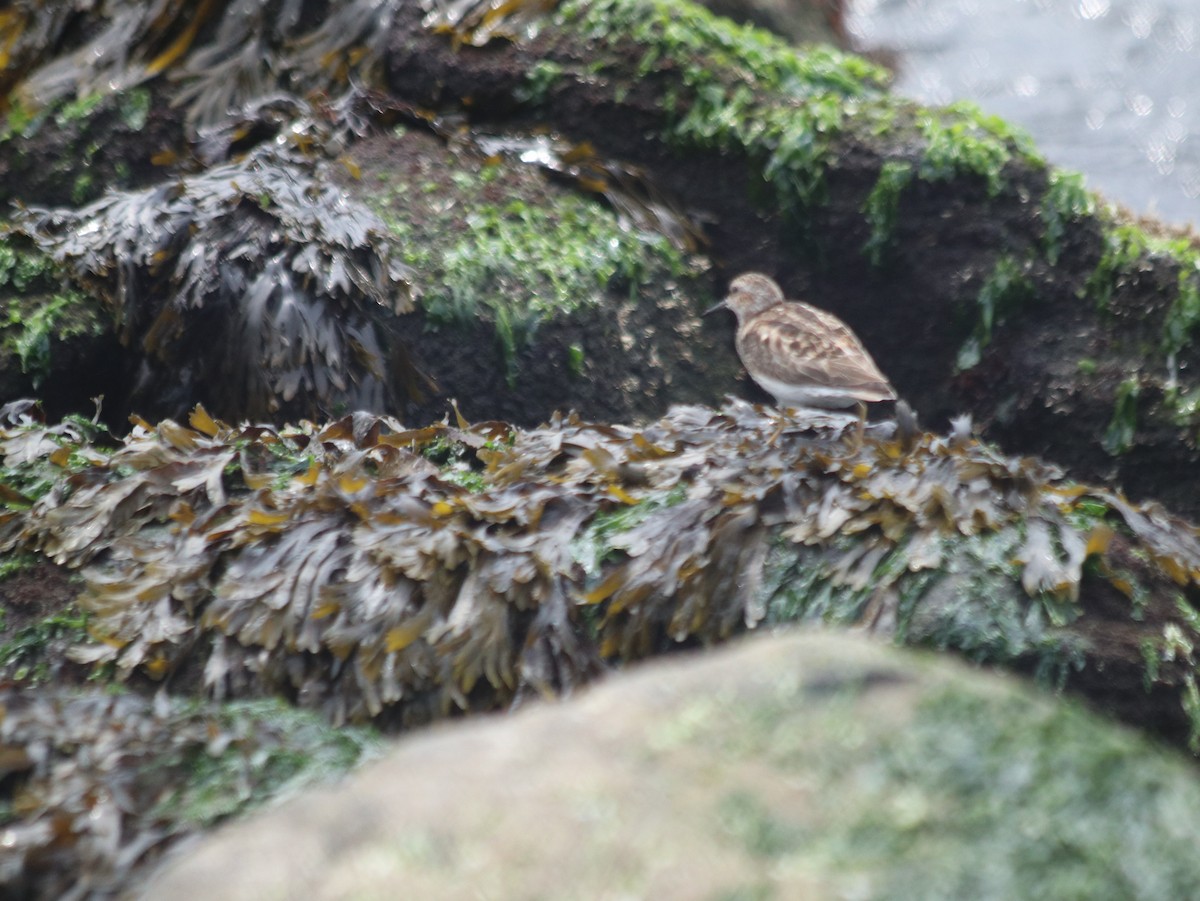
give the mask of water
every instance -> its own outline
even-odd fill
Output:
[[[1090,186],[1134,211],[1177,223],[1200,224],[1200,3],[1195,0],[853,0],[846,26],[859,47],[885,47],[900,54],[896,90],[933,105],[966,98],[1030,131],[1044,155],[1054,164],[1083,172]]]

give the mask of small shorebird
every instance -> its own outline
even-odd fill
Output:
[[[802,302],[786,300],[777,282],[765,275],[753,272],[740,275],[731,282],[728,295],[704,315],[725,307],[733,311],[739,320],[735,346],[745,367],[753,379],[783,407],[836,409],[857,406],[860,423],[860,439],[867,403],[894,400],[898,396],[862,344],[846,324],[833,315]]]

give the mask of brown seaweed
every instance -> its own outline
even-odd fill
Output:
[[[194,4],[178,0],[46,3],[21,0],[0,13],[0,99],[34,112],[66,99],[126,90],[154,79],[167,78],[170,101],[185,109],[187,121],[196,129],[220,124],[237,110],[283,92],[299,97],[317,92],[338,95],[352,84],[382,87],[382,60],[393,21],[404,5],[396,0],[354,0],[327,10],[310,0],[206,0]]]
[[[80,282],[109,307],[123,343],[140,352],[144,369],[133,401],[149,409],[172,412],[197,397],[223,415],[252,418],[325,416],[346,408],[380,410],[396,400],[391,389],[409,369],[403,348],[389,336],[390,318],[412,308],[410,271],[390,254],[387,229],[372,212],[348,199],[327,172],[328,162],[268,144],[234,162],[142,191],[113,192],[79,211],[28,211],[24,228]]]
[[[534,38],[546,14],[557,6],[558,0],[448,0],[429,0],[426,5],[431,8],[424,21],[425,27],[451,35],[456,46],[464,44],[481,47],[498,37],[514,40]]]
[[[735,401],[719,411],[683,406],[644,428],[596,425],[568,417],[526,432],[494,423],[409,429],[386,417],[358,414],[321,427],[230,426],[196,408],[189,424],[141,422],[114,452],[79,446],[76,465],[47,495],[10,511],[5,546],[33,549],[83,572],[92,643],[77,649],[76,657],[162,678],[198,665],[216,695],[281,690],[335,719],[423,722],[458,710],[502,707],[523,693],[552,693],[588,680],[605,661],[624,662],[682,645],[719,641],[769,619],[828,615],[940,643],[952,639],[915,624],[938,621],[939,592],[926,575],[963,573],[958,542],[982,539],[993,551],[985,565],[1007,586],[1049,647],[1083,616],[1078,593],[1088,570],[1127,594],[1130,574],[1109,552],[1114,533],[1141,549],[1162,587],[1194,586],[1200,576],[1200,542],[1194,529],[1152,507],[1135,507],[1107,490],[1072,485],[1037,461],[1006,458],[962,435],[924,436],[909,452],[884,432],[857,449],[838,438],[845,419],[768,411]],[[16,460],[48,448],[44,425],[28,423],[0,434],[0,449]],[[777,598],[801,583],[813,586],[790,614]],[[1192,663],[1178,661],[1157,674],[1190,685]],[[469,471],[439,468],[432,459],[467,460]],[[832,614],[813,599],[846,597]],[[1173,628],[1193,629],[1183,607]]]
[[[173,102],[186,108],[188,121],[195,126],[213,125],[243,106],[285,89],[301,94],[318,89],[340,94],[353,74],[374,78],[396,2],[372,0],[343,4],[314,29],[310,26],[315,5],[309,0],[204,0],[199,4],[165,0],[143,3],[126,1],[109,3],[18,3],[0,19],[8,36],[0,60],[7,83],[0,83],[24,108],[41,109],[67,97],[125,90],[166,74],[179,86],[173,93]],[[68,51],[62,45],[72,33],[85,33],[88,38]]]
[[[191,48],[200,29],[223,4],[209,0],[196,4],[170,0],[155,0],[149,3],[122,2],[99,5],[90,2],[56,3],[19,3],[13,13],[12,65],[6,74],[19,74],[32,70],[15,89],[15,97],[22,106],[37,110],[67,97],[124,90],[136,86],[175,65]],[[70,32],[86,32],[90,38],[65,54],[61,45]],[[35,68],[37,62],[54,57],[52,62]]]
[[[132,875],[174,842],[243,809],[316,771],[347,768],[369,747],[368,736],[331,732],[278,704],[260,702],[222,707],[92,689],[87,691],[0,692],[0,767],[6,803],[0,814],[0,884],[5,897],[52,900],[116,898],[129,888]]]

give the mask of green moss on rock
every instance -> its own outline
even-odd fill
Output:
[[[994,330],[1006,317],[1037,299],[1037,289],[1029,274],[1029,264],[1020,262],[1012,256],[1004,255],[997,261],[992,271],[983,282],[976,297],[977,316],[971,335],[960,349],[955,362],[959,371],[969,370],[979,363],[984,349],[990,344]]]
[[[887,617],[897,642],[954,650],[979,663],[1011,665],[1029,661],[1042,681],[1060,687],[1071,671],[1083,665],[1085,644],[1065,627],[1082,615],[1079,607],[1049,592],[1037,592],[1032,598],[1023,590],[1018,572],[1025,534],[1015,525],[998,530],[936,538],[922,537],[922,549],[905,543],[881,557],[863,556],[862,570],[847,571],[846,556],[857,545],[852,537],[837,539],[825,550],[797,547],[783,540],[774,544],[768,561],[765,592],[769,620],[776,622],[815,621],[848,627],[879,615]],[[944,561],[935,568],[909,567],[917,553]],[[888,586],[885,596],[879,589]]]
[[[76,337],[102,334],[108,325],[100,307],[77,291],[66,287],[61,270],[48,255],[18,240],[6,238],[0,229],[0,303],[5,311],[0,318],[0,347],[15,359],[22,373],[28,376],[34,388],[38,388],[50,373],[54,345]]]
[[[1200,245],[1193,234],[1149,230],[1144,223],[1130,221],[1112,208],[1102,211],[1103,243],[1100,259],[1080,292],[1080,296],[1092,302],[1102,311],[1108,310],[1116,292],[1137,281],[1140,274],[1165,263],[1177,270],[1175,289],[1164,318],[1159,346],[1149,349],[1171,366],[1175,356],[1192,345],[1194,333],[1200,324]],[[1076,201],[1083,199],[1075,192]]]
[[[647,284],[681,274],[685,266],[684,256],[663,236],[625,228],[611,209],[579,194],[551,187],[531,168],[502,160],[487,162],[460,156],[453,171],[428,171],[419,181],[390,171],[379,174],[381,190],[372,203],[395,237],[404,262],[415,270],[422,294],[421,305],[433,328],[464,328],[481,319],[493,323],[510,386],[516,381],[519,352],[529,346],[542,323],[570,317],[582,309],[601,307],[612,295],[636,297]]]
[[[196,717],[208,715],[213,721],[212,730],[225,737],[218,747],[192,746],[182,748],[179,756],[147,761],[149,769],[180,768],[183,776],[162,797],[148,816],[204,828],[256,806],[285,789],[297,788],[345,772],[378,747],[379,738],[372,729],[359,727],[332,728],[311,712],[300,710],[277,698],[235,702],[217,706],[194,701],[185,703],[177,715]]]
[[[1063,248],[1063,243],[1069,229],[1077,226],[1080,221],[1095,216],[1098,201],[1085,187],[1083,177],[1077,173],[1060,170],[1051,170],[1048,176],[1048,183],[1040,210],[1044,225],[1043,245],[1047,260],[1052,267],[1058,264]]]
[[[1141,386],[1140,381],[1135,375],[1122,381],[1117,387],[1112,418],[1104,434],[1102,443],[1106,451],[1113,456],[1118,456],[1128,452],[1133,446],[1137,429],[1138,401]]]
[[[559,7],[558,22],[572,35],[568,40],[585,39],[596,52],[588,64],[619,73],[621,59],[636,58],[636,77],[659,88],[658,104],[666,115],[665,139],[681,148],[743,153],[774,192],[775,206],[794,214],[824,202],[826,172],[837,163],[832,154],[839,142],[852,136],[873,137],[868,143],[919,148],[914,160],[889,162],[880,193],[867,212],[876,236],[886,195],[897,188],[898,166],[915,164],[916,178],[936,182],[968,177],[982,179],[991,198],[1006,188],[1005,169],[1014,164],[1039,170],[1047,168],[1028,133],[966,102],[929,109],[888,94],[889,73],[865,59],[820,45],[797,48],[759,29],[735,24],[694,5],[653,0],[605,0],[588,4],[574,0]],[[618,79],[613,86],[618,100],[635,87]],[[556,76],[564,68],[556,61]]]
[[[881,98],[889,77],[884,70],[861,58],[821,46],[801,52],[765,31],[732,23],[694,5],[668,3],[661,0],[607,0],[597,3],[568,2],[559,9],[560,21],[587,40],[619,44],[631,42],[642,49],[636,75],[641,80],[667,74],[659,102],[666,115],[666,141],[678,147],[737,152],[748,156],[776,195],[776,203],[782,210],[797,214],[825,200],[825,175],[833,142],[854,115],[878,108],[867,101]]]
[[[919,170],[920,177],[930,181],[946,181],[965,176],[977,177],[985,182],[989,197],[996,197],[1004,187],[1004,168],[1017,157],[1027,165],[1044,167],[1045,163],[1037,154],[1031,139],[1027,134],[996,116],[986,115],[973,103],[959,103],[945,108],[924,110],[917,118],[918,128],[925,142],[924,154]]]
[[[87,638],[87,614],[71,603],[65,609],[56,611],[17,629],[0,644],[0,673],[5,679],[28,686],[46,683],[61,664],[64,652],[74,645],[85,642]],[[4,608],[0,606],[0,628],[4,622]]]
[[[863,247],[863,252],[872,265],[877,267],[883,265],[892,254],[894,247],[894,236],[899,216],[900,197],[904,190],[911,182],[914,176],[914,165],[905,161],[887,161],[882,167],[875,185],[864,204],[863,211],[871,228],[871,235]]]

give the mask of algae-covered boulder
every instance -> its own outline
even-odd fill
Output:
[[[168,862],[139,898],[388,898],[399,888],[423,898],[669,898],[942,899],[1085,898],[1119,900],[1187,897],[1200,875],[1193,847],[1200,838],[1200,787],[1186,763],[1072,705],[1034,696],[1008,679],[967,671],[957,663],[888,650],[860,638],[807,634],[754,639],[709,655],[689,655],[623,675],[575,700],[412,736],[342,784],[314,791],[220,831]]]

